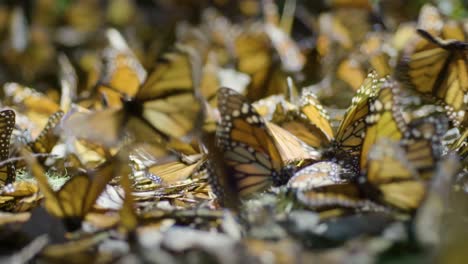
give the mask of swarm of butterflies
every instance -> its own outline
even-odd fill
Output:
[[[205,263],[311,263],[377,262],[393,255],[412,254],[420,260],[456,263],[465,256],[468,192],[468,19],[450,17],[432,4],[421,5],[416,23],[384,12],[386,0],[380,6],[373,1],[325,1],[322,7],[300,1],[209,1],[203,3],[159,1],[138,5],[128,0],[119,0],[106,5],[107,22],[102,20],[103,4],[96,0],[56,5],[38,0],[35,13],[24,6],[9,3],[0,6],[1,33],[0,78],[3,86],[0,116],[0,260],[9,262],[50,261],[92,262]],[[196,13],[195,21],[184,19],[184,15]],[[57,21],[66,21],[65,26],[57,27]],[[155,19],[164,25],[152,26]]]

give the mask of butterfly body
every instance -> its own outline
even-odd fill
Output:
[[[121,99],[123,106],[124,112],[131,116],[141,117],[143,114],[143,105],[139,102],[128,97],[122,97]]]

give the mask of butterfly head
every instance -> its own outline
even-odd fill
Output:
[[[125,112],[130,114],[134,116],[141,116],[143,112],[143,109],[142,104],[134,100],[132,100],[132,98],[128,96],[124,96],[122,97],[121,98],[122,102],[126,111]]]
[[[82,219],[79,217],[66,217],[68,218],[64,218],[63,221],[67,230],[71,232],[72,232],[76,231],[80,229],[82,224]]]

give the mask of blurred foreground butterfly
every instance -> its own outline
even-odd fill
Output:
[[[412,210],[417,209],[424,197],[427,186],[427,181],[423,179],[418,171],[421,165],[433,167],[435,163],[431,141],[422,139],[410,144],[400,143],[390,140],[382,139],[373,147],[369,153],[369,158],[366,175],[368,183],[378,190],[377,199],[391,205],[404,210]]]
[[[22,153],[28,163],[32,174],[38,182],[39,187],[45,198],[44,206],[50,214],[63,220],[65,225],[69,231],[75,231],[79,229],[86,214],[91,210],[97,199],[102,192],[109,181],[115,176],[115,172],[121,168],[118,163],[112,162],[108,162],[102,165],[94,172],[82,173],[74,176],[65,183],[58,191],[54,191],[49,184],[44,168],[40,165],[32,155],[26,151],[22,151]]]
[[[221,88],[218,93],[218,105],[221,117],[221,121],[216,131],[215,146],[208,146],[209,150],[209,161],[216,180],[214,188],[219,192],[228,191],[240,197],[245,197],[257,191],[263,190],[272,185],[279,185],[283,184],[287,181],[291,174],[290,168],[284,164],[280,153],[276,145],[273,137],[270,133],[264,121],[251,105],[248,103],[244,97],[233,90],[228,88]],[[230,198],[224,193],[223,198]]]
[[[468,44],[466,36],[461,25],[454,21],[444,22],[434,7],[425,7],[421,12],[418,24],[418,34],[406,49],[398,66],[397,71],[399,77],[403,82],[420,93],[428,95],[443,102],[447,110],[447,114],[453,122],[456,127],[463,121],[467,105],[466,99],[468,92]],[[432,20],[422,19],[431,15]]]
[[[10,138],[15,125],[15,114],[13,110],[4,110],[0,112],[0,162],[4,162],[5,160],[9,158],[10,146]],[[14,168],[13,163],[7,163],[0,166],[0,187],[6,184],[13,182],[15,179],[15,172]]]
[[[425,196],[428,182],[432,177],[436,167],[437,163],[441,156],[442,152],[440,139],[447,129],[447,122],[446,118],[429,116],[411,122],[405,134],[403,139],[382,138],[374,144],[367,156],[368,160],[366,164],[362,169],[366,176],[365,181],[377,190],[377,199],[400,209],[407,210],[413,210],[419,207],[420,204]]]
[[[106,145],[115,145],[127,131],[135,141],[160,143],[170,138],[178,139],[189,136],[194,130],[200,118],[201,106],[197,97],[197,91],[199,83],[199,76],[198,72],[201,68],[199,59],[190,47],[178,46],[175,51],[164,54],[155,67],[153,71],[139,88],[134,97],[121,92],[122,107],[103,110],[88,114],[77,114],[69,118],[66,125],[76,136],[94,141],[98,141]],[[112,87],[108,89],[119,90]]]

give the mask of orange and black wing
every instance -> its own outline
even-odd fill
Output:
[[[60,122],[64,114],[62,111],[58,111],[49,117],[48,121],[45,127],[41,132],[36,139],[29,144],[29,146],[34,153],[50,153],[58,141],[61,136],[57,135],[55,129]]]
[[[218,95],[218,101],[221,120],[216,133],[216,146],[224,164],[214,164],[217,167],[223,166],[225,177],[229,177],[230,180],[226,181],[235,185],[240,197],[246,196],[257,191],[264,190],[273,184],[277,185],[282,183],[286,180],[282,176],[283,162],[280,154],[275,144],[274,139],[270,134],[264,121],[244,97],[233,90],[226,88],[220,88]]]
[[[15,125],[15,114],[13,110],[4,110],[0,112],[0,161],[4,161],[9,158],[10,146],[10,138]],[[14,168],[13,163],[6,163],[0,167],[0,186],[13,182],[15,179],[15,172]]]
[[[359,164],[361,169],[365,168],[368,158],[368,152],[376,142],[383,138],[399,141],[403,136],[407,129],[401,110],[401,106],[399,103],[399,87],[398,83],[392,80],[387,80],[382,86],[376,97],[369,100],[369,113],[365,120],[366,128],[364,135],[360,156]]]
[[[381,138],[371,148],[367,155],[368,160],[365,164],[365,182],[369,183],[371,188],[367,188],[366,191],[373,188],[377,189],[378,199],[400,209],[407,210],[413,210],[418,208],[425,196],[428,183],[432,177],[442,153],[441,142],[441,138],[447,129],[447,119],[442,116],[438,117],[430,116],[415,120],[408,125],[408,129],[404,132],[403,139]]]
[[[202,107],[199,92],[201,73],[201,60],[196,52],[189,47],[183,46],[178,46],[174,52],[167,53],[162,56],[139,90],[135,97],[125,104],[126,109],[131,116],[129,120],[134,119],[138,119],[135,123],[135,127],[129,123],[128,127],[131,132],[138,131],[139,127],[144,124],[161,135],[178,139],[190,136],[198,129],[201,124],[202,118]]]
[[[275,111],[273,115],[272,121],[287,130],[312,147],[321,147],[328,146],[334,137],[332,128],[329,122],[327,113],[318,100],[312,93],[303,93],[298,106],[291,106],[286,102],[281,102],[277,104]]]
[[[415,36],[404,51],[397,68],[397,77],[405,84],[417,91],[444,104],[448,115],[453,122],[456,127],[463,121],[467,105],[464,99],[468,93],[468,44],[466,34],[461,25],[454,21],[450,21],[444,22],[436,8],[427,5],[421,12],[418,24],[418,35]]]
[[[367,125],[366,118],[367,120],[371,110],[371,99],[375,99],[383,85],[388,80],[385,78],[379,78],[375,72],[370,72],[364,82],[358,90],[356,94],[352,99],[352,103],[348,108],[342,121],[337,131],[333,144],[334,149],[340,152],[344,152],[354,157],[359,156],[366,133]]]

